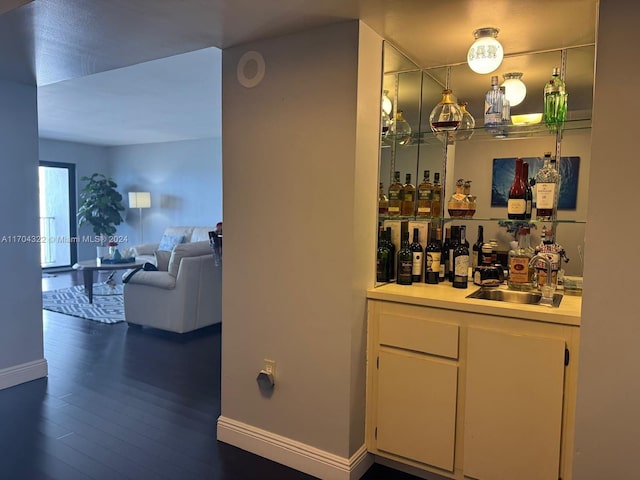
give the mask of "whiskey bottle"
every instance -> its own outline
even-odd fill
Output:
[[[411,285],[412,283],[413,255],[409,243],[409,232],[402,232],[402,241],[401,248],[398,252],[397,257],[397,284],[402,285]]]
[[[383,183],[381,182],[380,181],[379,188],[378,211],[379,215],[383,215],[383,216],[388,214],[388,198],[385,193],[384,190]]]
[[[391,217],[398,217],[401,215],[402,201],[403,186],[400,182],[400,172],[395,170],[394,175],[394,179],[392,183],[389,187],[388,204],[388,215]]]
[[[440,282],[441,262],[441,254],[442,250],[441,239],[441,228],[432,228],[430,234],[430,240],[426,248],[425,278],[425,282],[429,284],[436,284]]]
[[[411,182],[411,174],[407,172],[405,183],[402,188],[402,199],[401,216],[413,216],[415,211],[415,198],[416,190],[415,186]]]
[[[468,288],[469,254],[468,243],[466,240],[466,226],[461,226],[459,230],[459,241],[453,253],[453,264],[454,274],[452,284],[453,288]]]
[[[477,207],[476,201],[477,197],[475,195],[471,195],[471,185],[472,181],[467,179],[464,183],[463,192],[466,198],[466,204],[467,210],[464,218],[471,219],[475,213]]]
[[[433,187],[430,181],[430,171],[425,169],[423,180],[419,185],[417,189],[417,217],[422,218],[431,218],[432,214],[431,212]]]
[[[526,189],[523,178],[523,158],[517,158],[516,163],[514,179],[509,191],[508,198],[508,219],[517,220],[524,220],[526,215]]]
[[[441,217],[442,213],[442,187],[440,184],[440,173],[436,172],[434,175],[434,179],[432,195],[432,207],[431,205],[432,218],[437,218]]]
[[[517,246],[509,251],[509,269],[508,288],[515,290],[528,291],[533,289],[533,269],[529,266],[533,253],[530,244],[529,236],[530,232],[529,228],[521,227],[518,232],[519,238]]]
[[[535,180],[536,202],[536,220],[549,221],[554,219],[556,212],[560,178],[558,172],[551,164],[551,153],[548,152],[544,154],[543,167],[536,173]]]
[[[412,253],[412,257],[413,261],[412,266],[412,282],[419,282],[422,280],[422,276],[424,256],[424,252],[422,247],[419,241],[419,229],[414,227],[413,232],[413,240],[409,247]]]
[[[456,183],[456,191],[451,196],[447,204],[447,208],[449,215],[453,218],[458,218],[466,216],[467,212],[467,196],[463,193],[464,185],[464,179],[458,179]]]
[[[560,71],[558,67],[554,67],[551,78],[544,87],[544,98],[543,115],[544,121],[550,131],[555,131],[563,126],[566,118],[567,110],[567,96],[565,83],[560,77]]]

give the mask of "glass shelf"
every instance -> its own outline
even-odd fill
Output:
[[[463,141],[484,140],[502,140],[549,136],[556,135],[556,131],[550,131],[542,121],[541,123],[526,125],[510,125],[500,127],[500,132],[494,132],[495,129],[485,129],[482,125],[473,129],[473,135],[469,139]],[[411,140],[408,144],[403,144],[397,143],[395,148],[407,148],[419,145],[442,145],[443,141],[437,137],[432,131],[422,132],[412,133]],[[562,132],[570,131],[591,129],[591,118],[566,120]],[[387,135],[381,142],[382,148],[390,148],[395,140],[393,135]],[[405,139],[406,135],[401,138]]]
[[[378,215],[379,221],[390,220],[422,221],[431,222],[438,222],[442,221],[447,222],[463,222],[467,221],[496,222],[506,225],[515,224],[529,224],[533,225],[554,223],[559,224],[587,224],[586,220],[566,219],[557,219],[553,221],[549,220],[537,220],[533,219],[525,220],[513,220],[502,217],[473,217],[469,218],[453,217],[439,217],[427,218],[412,216],[392,216]]]

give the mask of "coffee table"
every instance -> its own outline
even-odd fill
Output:
[[[87,295],[89,303],[92,303],[93,299],[93,279],[95,271],[108,271],[128,269],[135,268],[141,266],[146,262],[142,261],[138,261],[123,263],[98,263],[96,259],[92,260],[80,261],[73,265],[74,270],[83,271],[83,278],[85,294]]]

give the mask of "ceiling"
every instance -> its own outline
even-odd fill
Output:
[[[43,136],[107,145],[193,138],[219,135],[219,120],[212,119],[211,109],[219,109],[219,52],[211,47],[226,48],[262,38],[293,32],[340,21],[359,18],[401,50],[421,68],[464,62],[474,29],[492,25],[500,29],[499,38],[507,54],[550,49],[594,43],[598,0],[494,0],[490,3],[474,0],[259,0],[2,0],[0,10],[0,78],[39,85],[40,119]],[[202,131],[202,125],[210,126],[211,131]],[[189,133],[199,123],[200,130]]]

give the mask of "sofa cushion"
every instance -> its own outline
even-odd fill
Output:
[[[179,244],[174,249],[171,254],[168,267],[168,273],[176,278],[180,264],[183,257],[192,257],[206,255],[212,255],[212,251],[208,241],[203,241],[201,242],[195,242]]]
[[[169,235],[164,233],[157,250],[172,251],[176,245],[183,243],[185,240],[185,235]]]
[[[157,250],[154,252],[155,260],[155,264],[159,271],[168,271],[169,260],[171,256],[171,252],[164,250]]]
[[[191,238],[194,227],[192,226],[170,226],[166,227],[163,233],[166,235],[178,236],[183,235],[184,237],[184,243],[192,242]]]
[[[215,231],[215,227],[208,227],[194,227],[192,232],[190,241],[192,242],[209,241],[209,231]]]

